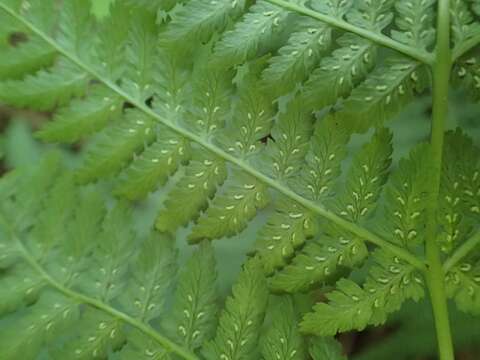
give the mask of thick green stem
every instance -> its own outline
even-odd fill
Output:
[[[437,215],[442,163],[442,159],[444,136],[444,129],[448,108],[448,94],[452,57],[450,46],[450,31],[449,0],[438,0],[438,13],[436,59],[433,68],[433,112],[431,134],[431,174],[430,178],[431,190],[427,204],[426,245],[426,255],[428,266],[426,276],[434,315],[439,353],[439,359],[444,360],[453,360],[454,356],[444,282],[444,272],[440,257],[440,251],[437,242]]]

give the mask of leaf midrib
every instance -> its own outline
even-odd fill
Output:
[[[278,6],[313,18],[321,21],[329,25],[357,35],[373,42],[379,45],[392,49],[417,60],[421,62],[429,65],[433,64],[434,55],[425,51],[420,51],[415,48],[396,41],[385,35],[355,26],[341,19],[321,13],[305,7],[283,0],[264,0],[270,3]]]
[[[290,189],[284,186],[273,179],[260,172],[244,161],[231,155],[214,145],[206,141],[201,137],[183,128],[164,119],[150,108],[141,102],[131,96],[110,80],[106,79],[89,65],[85,63],[74,54],[63,48],[52,38],[6,5],[0,2],[0,8],[24,25],[62,55],[83,70],[101,82],[110,89],[135,107],[180,135],[198,144],[227,161],[238,166],[244,171],[308,209],[363,239],[387,250],[399,257],[410,263],[418,269],[422,271],[426,271],[426,267],[423,261],[419,259],[410,252],[387,241],[366,229],[359,226],[344,219],[314,202],[302,197]]]

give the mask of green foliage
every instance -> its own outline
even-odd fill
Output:
[[[59,105],[63,105],[69,101],[72,96],[80,96],[84,93],[87,80],[86,75],[77,68],[69,63],[63,62],[59,62],[49,71],[41,70],[34,75],[28,75],[22,80],[6,80],[0,84],[0,101],[19,107],[29,107],[33,109],[43,111],[50,110]]]
[[[357,36],[350,34],[346,34],[336,40],[340,48],[335,49],[330,56],[324,57],[321,61],[319,66],[310,74],[308,81],[305,84],[305,98],[308,99],[312,107],[333,105],[339,98],[348,96],[356,85],[365,78],[366,74],[370,71],[374,64],[377,50],[374,44]]]
[[[330,338],[320,338],[317,340],[312,341],[309,352],[313,360],[329,359],[330,360],[344,360],[347,358],[342,355],[342,351],[340,345]]]
[[[180,342],[190,349],[196,349],[202,345],[205,340],[212,338],[217,324],[218,302],[218,297],[215,286],[211,286],[216,282],[215,256],[212,248],[208,242],[202,242],[195,254],[191,257],[186,266],[181,272],[178,282],[175,298],[174,317],[178,325],[177,332]]]
[[[453,41],[455,46],[460,46],[464,42],[475,36],[477,36],[480,32],[480,24],[474,19],[474,15],[469,7],[468,1],[458,0],[452,0],[450,3],[450,11],[452,23],[451,28],[452,33],[453,37]]]
[[[238,64],[259,54],[264,54],[268,50],[274,36],[279,34],[286,27],[289,14],[287,11],[263,1],[259,1],[253,5],[240,21],[236,23],[235,28],[226,32],[223,37],[216,45],[214,55],[218,59],[223,63],[232,64]]]
[[[271,326],[267,330],[262,345],[262,352],[263,358],[267,360],[284,359],[296,359],[300,360],[305,358],[305,344],[304,340],[300,334],[297,326],[298,318],[294,308],[294,303],[290,297],[278,298],[278,303],[270,305]]]
[[[214,251],[209,242],[201,243],[177,276],[178,261],[174,242],[171,237],[153,230],[145,237],[138,236],[131,229],[131,212],[125,203],[119,202],[108,208],[101,196],[90,188],[75,187],[72,173],[62,169],[58,155],[50,154],[38,168],[14,171],[0,181],[2,201],[1,212],[1,270],[0,283],[5,290],[0,301],[1,354],[2,359],[16,359],[20,353],[24,359],[36,359],[41,352],[51,359],[140,358],[172,358],[199,359],[195,353],[204,353],[206,358],[250,359],[263,349],[260,345],[272,341],[272,333],[262,334],[268,292],[260,261],[256,257],[248,260],[222,312],[218,311],[220,300],[216,290],[216,263]],[[306,341],[297,330],[292,336],[293,345]],[[286,331],[284,323],[274,325],[273,330]],[[284,303],[293,311],[292,304],[286,299]],[[175,296],[169,295],[174,287]]]
[[[124,121],[120,122],[116,122],[102,131],[98,136],[91,148],[87,153],[84,165],[78,172],[78,178],[80,182],[87,182],[98,179],[105,176],[112,175],[119,171],[124,165],[132,160],[133,154],[143,148],[146,142],[148,144],[155,140],[155,134],[152,130],[153,120],[142,113],[135,110],[126,112]]]
[[[384,323],[388,314],[399,309],[404,300],[411,298],[417,301],[423,296],[423,281],[410,265],[406,264],[382,251],[377,251],[372,255],[374,263],[369,271],[365,284],[361,287],[351,280],[341,279],[337,284],[337,289],[327,295],[329,303],[318,303],[314,308],[313,312],[305,316],[301,327],[306,331],[315,333],[324,336],[335,334],[339,331],[345,331],[351,329],[361,330],[368,325],[376,325]]]
[[[245,264],[244,272],[240,276],[237,283],[232,290],[232,296],[227,298],[224,311],[220,315],[218,328],[213,340],[206,344],[205,355],[206,359],[242,359],[255,358],[258,351],[257,346],[260,327],[263,320],[267,303],[267,289],[265,281],[259,268],[260,264],[258,260],[254,258]]]
[[[186,224],[192,219],[196,219],[200,215],[200,211],[206,208],[208,201],[215,193],[218,185],[222,184],[226,177],[226,167],[224,161],[209,154],[203,151],[199,151],[194,154],[191,161],[185,170],[184,176],[178,181],[178,185],[170,192],[165,204],[165,208],[160,211],[156,225],[160,231],[175,231],[178,227]]]
[[[345,101],[339,115],[343,121],[352,123],[351,125],[356,131],[363,132],[372,126],[377,126],[382,123],[396,113],[404,106],[413,99],[415,93],[423,91],[428,81],[426,70],[420,64],[405,58],[399,57],[390,59],[383,66],[379,66],[365,81],[352,91],[351,95]]]
[[[343,358],[332,338],[306,338],[304,333],[323,337],[382,323],[408,299],[421,300],[425,282],[434,297],[444,297],[444,289],[462,311],[479,313],[478,253],[480,200],[479,151],[471,137],[461,130],[443,133],[450,74],[476,101],[480,97],[478,57],[479,27],[477,2],[462,0],[439,2],[437,11],[432,0],[287,1],[265,0],[115,1],[102,19],[93,17],[90,2],[81,0],[26,3],[16,0],[0,0],[0,102],[10,107],[48,112],[51,119],[36,134],[44,141],[78,145],[82,150],[82,163],[68,172],[56,156],[48,157],[39,169],[13,172],[2,179],[0,191],[3,220],[0,229],[0,277],[7,289],[0,304],[5,320],[0,320],[1,346],[8,360],[24,347],[26,360],[43,352],[52,358],[151,358],[220,359]],[[246,229],[257,232],[255,244],[222,311],[214,283],[216,278],[214,251],[208,241],[240,235]],[[414,98],[432,88],[434,122],[430,145],[423,140],[411,149],[409,157],[397,161],[396,132],[386,127]],[[157,218],[150,234],[140,238],[131,229],[133,205],[162,187]],[[173,239],[180,231],[198,248],[177,278],[177,252]],[[326,294],[316,305],[297,311],[296,296],[269,297],[269,291],[307,294],[311,299],[318,288]],[[109,206],[99,194],[94,181],[113,191]],[[6,328],[11,326],[20,336],[7,336]]]
[[[435,39],[435,31],[433,27],[434,11],[433,6],[435,2],[434,0],[422,1],[424,0],[416,0],[411,2],[397,2],[395,6],[399,16],[395,20],[396,25],[401,31],[392,30],[392,35],[393,38],[404,43],[414,46],[418,46],[423,48],[427,48],[431,46]]]
[[[96,88],[92,88],[91,91],[85,99],[76,99],[56,113],[53,121],[46,124],[37,134],[40,139],[51,142],[56,142],[73,143],[103,128],[109,120],[120,115],[121,105],[120,97],[115,96],[110,98],[110,92],[104,88],[100,87]]]

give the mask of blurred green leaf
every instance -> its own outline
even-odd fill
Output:
[[[92,4],[92,11],[95,16],[99,18],[101,18],[105,16],[109,13],[109,8],[110,4],[115,0],[91,0]]]
[[[24,166],[30,166],[38,162],[42,153],[42,146],[34,140],[29,122],[21,118],[14,118],[9,124],[9,125],[5,131],[3,145],[6,167],[13,168]]]

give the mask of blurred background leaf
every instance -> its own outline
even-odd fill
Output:
[[[110,4],[115,0],[95,0],[93,1],[92,2],[92,11],[96,16],[100,18],[103,17],[108,14]]]

